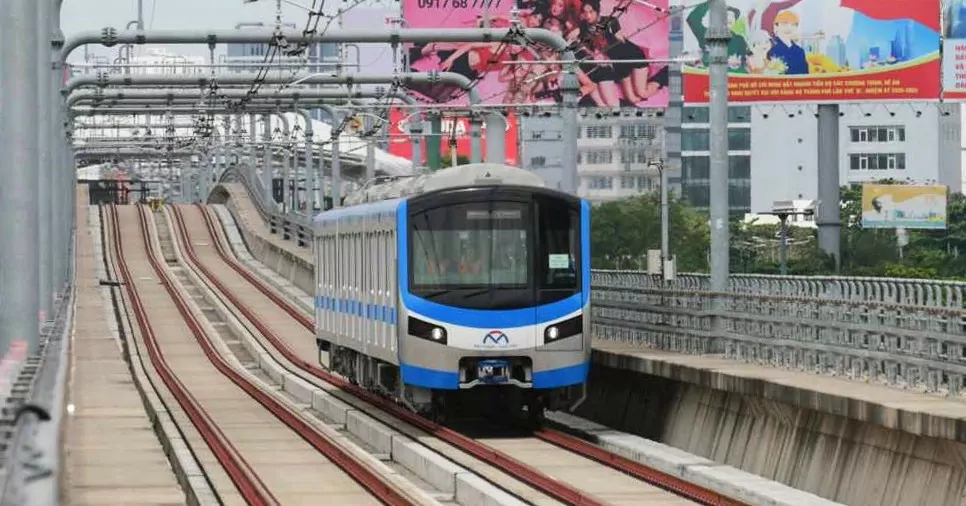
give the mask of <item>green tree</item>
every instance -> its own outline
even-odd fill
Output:
[[[595,268],[638,269],[646,268],[646,257],[648,249],[660,249],[661,239],[660,200],[656,192],[635,197],[601,204],[594,208],[592,216],[592,262]],[[671,253],[677,256],[677,266],[680,271],[699,272],[707,270],[707,259],[709,239],[709,229],[707,217],[674,197],[669,202],[669,219],[672,227],[669,236]]]
[[[906,244],[901,247],[895,229],[864,229],[861,222],[861,184],[841,188],[841,247],[843,275],[957,279],[966,279],[966,197],[960,194],[949,195],[946,230],[906,230]],[[646,269],[646,250],[660,248],[660,206],[657,194],[651,193],[595,206],[592,218],[592,261],[595,268]],[[780,234],[778,224],[745,223],[737,215],[730,221],[731,241],[731,271],[737,273],[776,274],[780,272]],[[672,253],[678,257],[678,269],[682,272],[707,272],[710,230],[707,215],[672,197],[670,204],[670,236]],[[834,272],[832,258],[819,248],[816,229],[788,227],[788,273],[800,275],[828,275]],[[905,184],[905,181],[883,180],[879,184]]]

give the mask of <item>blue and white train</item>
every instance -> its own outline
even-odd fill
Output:
[[[590,206],[586,201],[546,187],[537,175],[517,168],[494,164],[473,164],[371,185],[346,198],[344,207],[323,212],[314,217],[316,276],[316,330],[320,364],[358,384],[390,396],[418,412],[437,419],[461,405],[497,407],[501,413],[524,413],[541,418],[544,409],[564,409],[583,398],[590,360]]]

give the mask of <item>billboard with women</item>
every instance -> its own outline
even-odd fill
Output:
[[[940,0],[728,0],[727,20],[731,37],[727,49],[729,69],[729,99],[738,102],[821,102],[907,100],[935,100],[939,98],[940,49]],[[691,61],[684,69],[684,100],[691,103],[707,101],[709,84],[707,35],[709,2],[705,0],[689,6],[683,14],[684,48]]]
[[[591,107],[666,107],[668,103],[669,0],[517,0],[519,21],[526,27],[543,28],[559,33],[576,48],[577,58],[583,60],[577,75],[581,91],[580,104]],[[537,43],[522,47],[496,41],[491,43],[432,43],[408,47],[408,64],[412,71],[444,70],[461,74],[473,81],[482,103],[517,105],[561,102],[559,54]],[[508,27],[514,0],[403,0],[403,15],[409,28],[464,28],[480,26]],[[433,85],[415,88],[417,97],[428,102],[466,104],[468,96],[453,86]]]

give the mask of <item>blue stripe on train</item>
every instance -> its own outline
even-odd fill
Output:
[[[367,304],[360,301],[349,299],[337,299],[332,297],[318,296],[315,299],[315,307],[322,310],[329,311],[355,316],[366,319],[378,321],[392,324],[396,324],[397,320],[396,309],[388,306],[375,304]]]
[[[459,388],[459,373],[425,368],[409,364],[403,363],[400,365],[402,380],[405,384],[433,389],[455,390]],[[547,389],[558,388],[585,383],[587,378],[590,362],[588,361],[583,363],[556,369],[534,372],[533,377],[533,389]]]

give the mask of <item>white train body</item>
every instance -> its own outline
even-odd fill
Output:
[[[314,217],[316,276],[316,332],[322,364],[369,388],[391,395],[420,412],[431,411],[460,397],[485,395],[497,391],[514,402],[557,409],[575,400],[586,382],[591,352],[589,310],[590,261],[589,244],[589,204],[570,195],[547,189],[537,175],[516,168],[491,164],[472,164],[372,186],[346,198],[344,207],[323,212]]]

